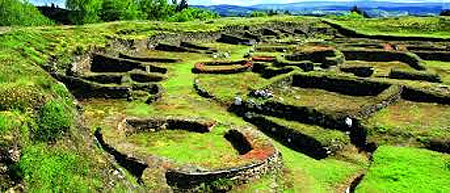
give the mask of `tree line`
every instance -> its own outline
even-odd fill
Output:
[[[159,0],[66,0],[66,7],[70,13],[66,15],[72,24],[82,24],[125,20],[153,20],[176,21],[204,20],[220,17],[215,13],[207,10],[189,7],[187,0]],[[19,25],[29,26],[46,25],[54,23],[49,19],[44,16],[30,3],[26,0],[0,0],[0,26]]]
[[[206,10],[194,8],[189,8],[187,0],[173,0],[169,3],[168,0],[66,0],[66,7],[73,11],[72,16],[71,16],[74,23],[78,24],[91,23],[102,21],[134,20],[158,20],[181,21],[186,21],[198,19],[208,19],[217,18],[219,15]]]

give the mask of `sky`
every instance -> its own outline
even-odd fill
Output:
[[[282,4],[300,2],[315,2],[312,0],[188,0],[189,4],[196,5],[216,5],[221,4],[238,5],[245,6],[259,4]],[[438,3],[445,2],[450,4],[450,0],[394,0],[396,1],[391,0],[375,0],[380,2],[380,1],[404,3],[427,3],[436,2]],[[65,0],[29,0],[30,2],[35,4],[42,5],[54,3],[60,5],[64,5]],[[321,0],[319,1],[340,2],[356,2],[356,1],[360,2],[369,1],[367,0]]]

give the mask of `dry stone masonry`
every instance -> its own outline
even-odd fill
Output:
[[[402,100],[440,105],[450,107],[450,89],[441,74],[430,70],[427,61],[432,60],[449,62],[450,46],[441,38],[403,37],[376,35],[365,35],[330,22],[325,21],[330,27],[301,26],[286,21],[263,26],[238,26],[226,27],[216,32],[173,34],[162,34],[150,37],[146,41],[129,43],[152,51],[213,56],[214,60],[195,63],[192,69],[195,77],[192,86],[196,93],[210,102],[217,102],[259,129],[228,125],[223,137],[242,159],[252,161],[225,168],[214,169],[172,164],[177,161],[154,155],[129,155],[116,149],[102,133],[100,128],[93,133],[98,143],[115,161],[138,179],[140,183],[145,183],[141,180],[152,164],[163,170],[164,180],[173,192],[225,192],[271,173],[280,173],[283,167],[282,155],[265,135],[296,151],[318,160],[336,155],[348,148],[355,148],[370,155],[379,145],[367,139],[370,134],[366,121],[380,111]],[[171,73],[164,64],[183,64],[182,60],[175,58],[148,57],[129,52],[114,50],[113,54],[102,52],[89,53],[88,62],[78,63],[72,72],[51,74],[58,80],[64,83],[78,99],[102,98],[111,99],[143,100],[149,104],[161,100],[164,93],[162,82],[170,79]],[[142,133],[151,134],[168,130],[181,130],[207,135],[214,131],[214,127],[222,123],[204,118],[171,116],[156,116],[145,118],[127,117],[116,128],[128,137]],[[219,101],[219,94],[203,86],[201,76],[235,76],[255,74],[268,82],[260,88],[250,84],[248,93],[238,93],[231,101]],[[224,60],[215,58],[221,53],[219,49],[201,45],[200,41],[233,45],[248,46],[249,51],[239,60],[227,60],[231,56],[227,52]],[[445,138],[434,138],[420,143],[423,147],[436,151],[450,153],[450,140]],[[326,103],[325,95],[333,96],[335,100],[364,101],[357,105],[348,104],[349,108],[342,108],[334,101]],[[325,93],[309,102],[299,91]],[[386,68],[375,63],[386,65],[391,62],[405,64],[405,68]],[[315,132],[299,129],[299,125],[315,128]],[[333,137],[323,137],[321,133],[333,133]],[[386,76],[380,76],[379,71],[387,71]],[[325,36],[322,40],[318,41],[316,35]],[[346,65],[353,62],[363,65]],[[292,92],[296,96],[287,96]],[[289,102],[288,97],[294,98]]]

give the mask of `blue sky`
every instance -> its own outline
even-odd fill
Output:
[[[281,4],[299,2],[306,1],[311,2],[315,2],[312,0],[188,0],[189,4],[200,5],[212,5],[223,4],[238,5],[242,5],[267,4]],[[419,3],[441,2],[445,2],[450,3],[450,0],[394,0],[396,1],[390,0],[372,0],[375,1],[399,2],[412,3],[416,3],[421,2]],[[35,4],[49,4],[53,3],[57,4],[62,5],[64,4],[65,0],[28,0],[31,2]],[[356,0],[321,0],[319,1],[342,2],[355,2]],[[358,0],[359,2],[370,1],[368,0]]]

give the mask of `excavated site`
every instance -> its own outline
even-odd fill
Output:
[[[270,192],[279,192],[287,189],[306,190],[315,181],[326,180],[317,192],[354,192],[370,168],[374,153],[381,145],[404,146],[428,149],[440,153],[450,153],[450,71],[433,63],[450,63],[450,43],[436,38],[410,38],[390,36],[363,36],[330,23],[320,22],[313,25],[287,22],[276,22],[260,26],[225,28],[218,32],[165,34],[150,37],[146,40],[124,43],[79,56],[71,69],[64,73],[52,73],[53,77],[65,84],[80,102],[84,118],[99,145],[112,162],[138,184],[136,189],[164,192],[251,192],[254,183],[268,188]],[[319,177],[313,173],[318,170],[323,170]],[[308,160],[303,163],[296,160]]]

